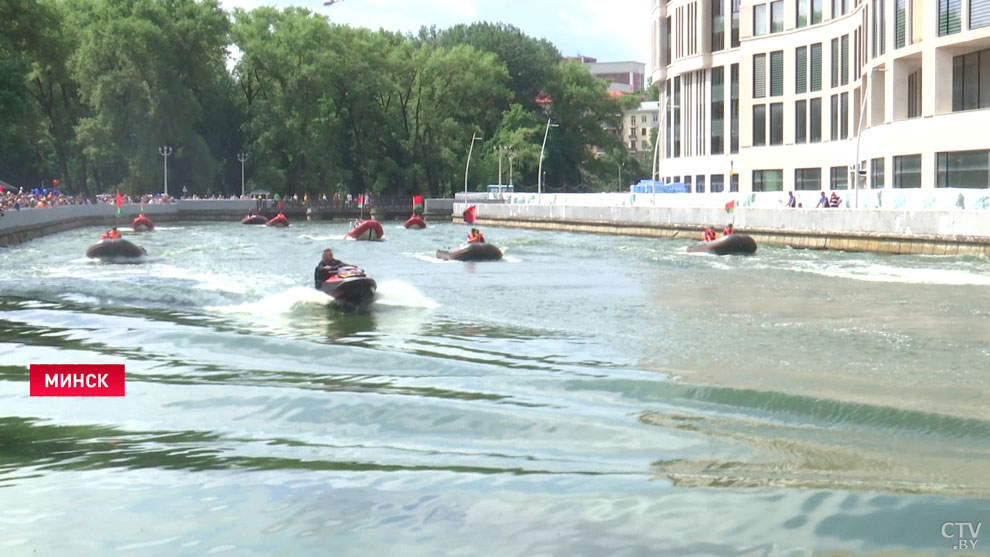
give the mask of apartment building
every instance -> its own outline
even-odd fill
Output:
[[[630,154],[634,156],[643,163],[648,163],[653,160],[654,150],[654,131],[659,127],[659,101],[654,101],[641,102],[638,107],[624,111],[622,119],[621,138],[626,145]]]
[[[652,82],[660,87],[660,176],[667,181],[682,181],[695,186],[708,183],[708,191],[777,191],[846,189],[857,179],[860,188],[990,188],[990,99],[990,0],[653,0],[653,47]]]

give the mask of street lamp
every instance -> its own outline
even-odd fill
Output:
[[[498,178],[499,194],[503,193],[502,192],[502,159],[506,152],[511,149],[511,146],[505,145],[496,145],[493,149],[498,155]]]
[[[474,142],[484,138],[473,133],[472,136],[472,140],[469,148],[469,152],[466,165],[465,172],[464,185],[464,189],[465,197],[468,191],[468,171],[470,163],[473,146]]]
[[[173,149],[169,146],[166,145],[159,148],[159,153],[163,156],[164,176],[164,196],[167,197],[168,196],[167,177],[167,158],[173,153]]]
[[[865,91],[861,104],[860,117],[857,130],[857,139],[854,163],[852,166],[852,183],[855,190],[855,208],[859,208],[858,193],[860,188],[859,181],[859,161],[861,138],[861,134],[866,112],[866,104],[870,93],[874,72],[885,72],[886,68],[877,67],[873,67],[867,75],[867,79]]]
[[[662,103],[658,100],[658,109],[660,112],[659,125],[657,129],[657,137],[655,143],[655,148],[653,162],[653,169],[651,174],[652,204],[656,206],[656,183],[659,179],[659,162],[661,154],[660,149],[661,137],[666,132],[665,123],[666,115],[668,111],[667,109],[676,110],[680,109],[679,105],[671,103],[669,106],[661,106],[672,101],[668,96]]]
[[[551,117],[548,117],[548,119],[542,146],[541,149],[540,159],[538,171],[538,204],[540,203],[542,191],[542,167],[546,142],[550,127],[559,127],[559,124],[555,123],[551,124]]]
[[[243,198],[245,194],[245,182],[244,175],[245,177],[244,167],[244,163],[248,158],[248,154],[245,152],[241,152],[237,154],[237,158],[241,163],[241,197]]]
[[[509,161],[509,186],[514,185],[513,178],[513,162],[515,155],[511,147],[507,156]]]

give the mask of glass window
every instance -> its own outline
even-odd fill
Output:
[[[916,155],[896,156],[893,159],[893,188],[921,188],[921,154]]]
[[[753,36],[759,36],[767,34],[766,27],[767,21],[766,4],[760,4],[753,7]]]
[[[848,122],[849,124],[849,110],[848,93],[842,93],[840,97],[840,131],[841,139],[847,139],[849,135]]]
[[[673,157],[681,157],[681,105],[680,101],[681,93],[681,81],[679,76],[675,76],[674,81],[673,112]]]
[[[724,153],[724,67],[716,67],[711,70],[712,95],[711,110],[711,154],[719,154]]]
[[[808,26],[808,18],[809,0],[797,0],[797,5],[796,28],[802,28]]]
[[[895,0],[895,48],[900,48],[905,46],[906,42],[906,0]]]
[[[821,142],[822,138],[821,130],[822,114],[821,98],[812,98],[809,105],[810,110],[809,121],[809,143],[817,143]]]
[[[764,98],[766,95],[766,54],[757,54],[753,56],[753,98]]]
[[[783,0],[778,0],[770,4],[771,12],[771,20],[770,33],[776,33],[783,32],[784,28],[784,4]]]
[[[705,193],[705,175],[697,175],[695,178],[695,193]]]
[[[830,138],[833,141],[838,140],[839,132],[839,106],[838,95],[832,95],[831,98],[830,123],[831,121]]]
[[[805,169],[795,169],[795,190],[821,190],[821,168],[807,168]]]
[[[783,95],[783,51],[770,52],[770,96],[779,96]]]
[[[969,29],[975,29],[990,26],[990,0],[969,0]]]
[[[730,153],[738,153],[739,149],[739,115],[740,111],[739,102],[739,68],[738,64],[732,64],[730,67],[731,80],[730,87]]]
[[[795,92],[799,94],[807,92],[807,47],[800,47],[796,49],[795,66],[795,73],[796,77],[795,86]]]
[[[811,76],[810,79],[810,91],[814,92],[821,91],[822,87],[822,43],[811,44],[810,56],[811,54],[810,63]]]
[[[753,186],[752,191],[756,192],[775,191],[783,191],[782,169],[774,170],[757,170],[753,171]]]
[[[823,19],[822,0],[811,0],[812,10],[812,18],[811,23],[812,25],[821,23]]]
[[[936,153],[936,187],[986,188],[990,187],[990,151],[984,150],[974,151],[948,152]]]
[[[795,102],[795,143],[802,144],[807,142],[807,117],[806,113],[807,109],[807,101],[803,100]]]
[[[739,175],[735,173],[731,175],[730,184],[730,192],[739,192]]]
[[[731,0],[731,48],[735,48],[740,46],[739,31],[740,0]]]
[[[836,166],[830,168],[830,189],[836,190],[841,189],[848,189],[848,169],[844,166]]]
[[[875,158],[871,160],[871,171],[870,184],[872,189],[882,189],[884,186],[884,174],[885,158]]]
[[[938,35],[942,36],[961,32],[961,0],[938,0]]]
[[[724,189],[724,174],[713,174],[711,177],[711,192],[716,193],[722,192]]]
[[[783,142],[783,103],[774,103],[770,105],[770,145],[781,145]]]
[[[711,0],[711,27],[712,31],[711,46],[712,52],[717,52],[724,49],[724,0]]]
[[[847,85],[849,77],[849,35],[844,35],[841,37],[840,72],[840,81],[841,85]]]
[[[839,84],[838,80],[839,70],[839,55],[838,38],[831,40],[831,76],[830,87],[837,87]]]
[[[764,146],[766,143],[766,105],[760,104],[758,105],[753,105],[753,119],[752,123],[753,129],[753,133],[752,142],[753,146]]]

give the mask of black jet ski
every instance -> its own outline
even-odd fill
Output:
[[[349,311],[354,311],[362,309],[371,303],[374,299],[377,287],[377,283],[362,270],[354,266],[341,266],[336,274],[332,275],[323,282],[320,287],[322,291],[333,298],[335,307]]]

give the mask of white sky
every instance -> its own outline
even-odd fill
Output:
[[[273,5],[277,7],[296,5],[327,15],[334,22],[351,26],[416,33],[420,27],[434,25],[443,30],[457,24],[480,21],[508,23],[517,27],[530,37],[546,39],[555,45],[564,56],[582,55],[596,58],[600,61],[635,61],[650,65],[650,24],[651,0],[340,0],[332,6],[324,6],[321,0],[221,0],[222,7],[230,12],[235,6],[249,10],[260,5]]]

